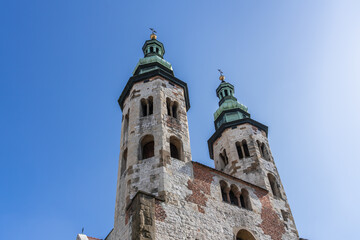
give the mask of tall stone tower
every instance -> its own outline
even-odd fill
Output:
[[[298,240],[298,234],[282,184],[269,148],[266,126],[250,118],[247,108],[238,102],[234,96],[235,90],[233,85],[225,81],[225,77],[221,75],[221,83],[215,92],[219,98],[219,108],[214,115],[216,131],[208,141],[210,156],[215,162],[215,169],[193,161],[191,155],[187,116],[187,111],[190,107],[187,84],[175,77],[171,64],[163,59],[165,48],[153,32],[143,47],[144,58],[140,59],[125,87],[118,101],[123,114],[120,147],[120,152],[115,211],[114,228],[104,240],[183,240],[187,239],[198,240]],[[78,240],[93,240],[85,235],[78,234]]]
[[[234,96],[235,90],[233,85],[225,81],[225,77],[221,73],[220,78],[221,82],[219,86],[216,90],[216,94],[219,99],[219,107],[214,115],[215,132],[208,141],[210,157],[214,160],[216,169],[237,178],[245,180],[269,191],[269,198],[272,205],[281,214],[283,219],[290,220],[286,226],[295,232],[296,228],[281,180],[271,153],[267,137],[268,133],[268,127],[256,121],[251,118],[247,107],[237,101]],[[230,189],[223,189],[228,192]]]
[[[165,49],[162,43],[158,41],[156,34],[151,34],[151,39],[145,42],[143,48],[144,58],[140,59],[133,72],[133,76],[129,79],[118,101],[123,113],[119,166],[115,215],[115,223],[114,228],[116,239],[131,239],[130,235],[132,234],[132,239],[150,238],[154,239],[154,221],[152,223],[154,202],[156,198],[163,200],[165,198],[167,186],[166,166],[174,159],[187,163],[191,161],[191,156],[187,115],[187,111],[190,107],[187,84],[174,76],[171,64],[164,59]],[[130,217],[132,217],[132,228],[127,226]]]

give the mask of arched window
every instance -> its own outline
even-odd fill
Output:
[[[281,196],[280,189],[275,177],[271,174],[268,174],[268,178],[271,188],[272,192],[275,197],[277,197],[281,198]]]
[[[242,145],[244,152],[245,157],[250,157],[250,156],[247,143],[246,140],[243,140],[242,143]]]
[[[261,157],[263,157],[263,152],[261,146],[261,144],[257,139],[257,143],[258,147]]]
[[[226,182],[222,181],[220,181],[220,186],[221,190],[222,200],[225,202],[229,202],[228,197],[228,186]]]
[[[172,111],[172,116],[175,118],[177,118],[178,114],[177,115],[178,107],[178,103],[177,102],[173,102]]]
[[[261,147],[262,157],[266,160],[270,161],[270,157],[266,146],[263,142],[261,145]]]
[[[141,141],[141,159],[146,159],[154,156],[154,137],[151,135],[147,135],[143,137]]]
[[[122,175],[126,169],[127,165],[127,149],[125,149],[122,156],[121,167],[121,174],[119,175]]]
[[[168,97],[166,100],[167,109],[167,113],[170,117],[171,115],[171,109],[170,104],[171,106],[171,101]]]
[[[254,236],[248,231],[244,229],[243,229],[239,231],[236,236],[236,240],[256,240]]]
[[[241,206],[239,204],[238,198],[239,194],[239,190],[238,189],[235,185],[231,185],[229,195],[230,199],[230,203],[237,206]]]
[[[182,160],[182,145],[181,141],[177,138],[173,136],[171,136],[170,139],[170,154],[172,158],[176,158],[177,159]]]
[[[252,209],[250,200],[248,191],[246,189],[242,189],[241,191],[240,198],[241,207],[246,209],[250,210]]]
[[[141,99],[141,115],[142,117],[150,115],[154,114],[153,113],[153,99],[151,96],[147,99]]]
[[[223,170],[228,163],[228,159],[225,148],[222,153],[219,154],[220,160],[220,169]]]
[[[170,117],[171,116],[175,118],[178,118],[178,108],[179,104],[175,101],[171,101],[168,97],[166,100],[167,109],[167,113]]]
[[[238,205],[238,200],[236,196],[235,195],[235,194],[232,189],[231,189],[229,193],[230,201],[231,204],[236,205],[238,206],[239,204]]]
[[[147,104],[145,99],[141,99],[141,116],[145,116],[149,115],[147,113]]]
[[[156,52],[159,53],[159,48],[156,48]]]
[[[154,52],[154,48],[152,47],[150,47],[150,52]]]
[[[130,110],[127,111],[129,112],[125,115],[123,127],[124,128],[123,131],[123,143],[124,145],[127,141],[128,136],[129,120],[129,114]]]
[[[228,96],[228,90],[226,88],[225,90],[224,93],[225,91],[225,96]]]
[[[149,114],[147,115],[152,115],[153,113],[153,98],[150,96],[148,99],[148,112]]]
[[[242,159],[244,157],[243,154],[241,146],[239,142],[236,142],[236,147],[239,159]]]

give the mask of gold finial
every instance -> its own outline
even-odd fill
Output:
[[[150,36],[150,39],[153,40],[157,38],[156,33],[158,33],[154,30],[156,29],[151,28],[150,29],[152,32]]]
[[[222,69],[218,69],[218,70],[220,74],[219,80],[221,80],[223,82],[225,80],[225,76],[224,76],[222,71],[220,70]]]

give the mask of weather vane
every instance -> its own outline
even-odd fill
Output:
[[[218,69],[218,70],[220,74],[219,80],[220,79],[222,81],[226,80],[225,79],[225,75],[224,77],[223,72],[221,69]]]
[[[149,28],[152,32],[150,36],[150,39],[155,40],[157,38],[156,33],[158,33],[154,30],[156,29],[150,28]]]
[[[149,28],[152,32],[152,34],[156,34],[157,33],[155,29],[151,28]]]

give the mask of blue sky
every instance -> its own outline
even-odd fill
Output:
[[[120,136],[121,111],[117,104],[117,99],[142,54],[141,47],[149,37],[149,26],[158,30],[158,39],[164,43],[166,50],[165,59],[172,63],[176,76],[188,83],[191,106],[188,115],[193,160],[212,166],[207,147],[207,139],[214,133],[213,112],[218,108],[215,90],[219,83],[217,69],[222,68],[228,81],[235,85],[237,99],[247,106],[254,119],[269,126],[269,141],[300,235],[310,239],[358,239],[359,160],[358,154],[360,129],[359,97],[360,83],[360,3],[354,0],[322,1],[313,0],[293,1],[166,1],[64,0],[59,1],[37,0],[31,1],[0,1],[0,109],[2,114],[0,120],[0,239],[74,239],[84,226],[87,235],[104,238],[113,226],[113,221]]]

